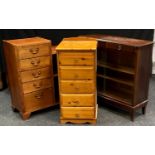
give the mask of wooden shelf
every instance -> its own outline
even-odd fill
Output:
[[[135,74],[134,69],[134,68],[122,66],[121,65],[117,65],[108,63],[104,63],[98,62],[98,66],[101,67],[107,68],[112,70],[121,72],[133,75]]]
[[[118,91],[114,90],[105,90],[104,92],[98,91],[98,96],[108,98],[113,101],[115,100],[121,102],[123,102],[130,105],[132,104],[132,95],[128,93],[117,90]]]
[[[118,78],[120,79],[112,77],[106,75],[98,74],[97,75],[97,76],[105,79],[113,81],[119,83],[124,84],[130,86],[132,86],[133,88],[134,84],[133,81],[126,79],[122,79]]]

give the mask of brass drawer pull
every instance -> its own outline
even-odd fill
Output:
[[[37,99],[41,99],[43,97],[43,93],[39,93],[41,94],[36,94],[35,97]]]
[[[29,52],[33,54],[37,54],[39,52],[39,48],[34,49],[36,50],[30,49]]]
[[[41,74],[41,71],[35,73],[34,71],[32,74],[33,77],[35,78],[39,78]]]
[[[35,83],[33,83],[33,86],[36,88],[41,88],[42,84],[42,82],[41,82],[37,84]]]
[[[38,66],[40,63],[40,59],[36,61],[32,60],[31,63],[33,66]]]

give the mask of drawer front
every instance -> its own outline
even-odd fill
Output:
[[[95,88],[94,81],[92,80],[85,80],[71,81],[63,80],[61,81],[60,82],[60,89],[61,93],[91,93],[95,92]]]
[[[91,119],[95,118],[95,109],[92,107],[72,107],[74,108],[70,107],[61,107],[61,117],[65,119]]]
[[[34,91],[40,90],[43,89],[48,88],[52,86],[52,82],[51,79],[44,79],[42,80],[37,80],[32,82],[24,83],[23,84],[23,90],[24,94],[33,92]]]
[[[27,94],[24,95],[24,99],[25,109],[28,113],[28,111],[33,111],[48,107],[49,107],[53,105],[54,105],[53,90],[52,88],[48,88],[50,89],[45,89],[31,93]]]
[[[66,80],[68,79],[69,80],[75,79],[80,80],[94,79],[94,68],[92,67],[78,67],[74,66],[70,67],[66,66],[60,66],[59,68],[59,72],[61,79]]]
[[[36,57],[41,56],[50,55],[50,45],[48,44],[43,44],[41,45],[24,46],[20,47],[19,46],[18,51],[19,59],[23,59]]]
[[[65,107],[71,107],[73,106],[76,107],[74,106],[79,107],[90,107],[95,105],[95,95],[93,94],[68,94],[70,95],[66,94],[62,94],[60,95],[61,105]]]
[[[117,44],[117,43],[108,43],[108,42],[103,45],[105,48],[108,48],[108,49],[118,50],[118,51],[131,51],[132,52],[134,50],[134,47],[131,47],[131,46],[126,46],[126,45]],[[104,45],[105,45],[105,46]]]
[[[33,70],[26,71],[20,72],[21,80],[23,82],[27,82],[31,81],[38,80],[50,77],[51,75],[51,68],[49,67],[45,67],[47,68],[44,68]]]
[[[59,52],[59,65],[71,65],[75,66],[80,65],[88,66],[90,65],[94,65],[94,53],[90,52]]]
[[[51,62],[49,61],[51,61],[51,57],[49,56],[43,56],[45,57],[40,57],[28,59],[22,60],[18,63],[21,63],[19,64],[21,72],[23,70],[33,69],[37,69],[37,68],[49,66]]]

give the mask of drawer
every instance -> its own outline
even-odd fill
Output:
[[[53,89],[51,88],[47,89],[45,89],[31,93],[27,94],[24,95],[24,101],[25,111],[29,112],[38,110],[44,108],[49,107],[55,104],[54,102],[53,93]]]
[[[74,81],[68,80],[61,80],[60,83],[60,89],[61,93],[73,93],[71,94],[78,93],[91,93],[95,92],[95,85],[93,80],[78,80]]]
[[[51,49],[49,44],[41,44],[43,45],[38,45],[24,46],[18,48],[18,53],[19,59],[23,59],[36,57],[41,56],[50,55]]]
[[[45,67],[47,68],[44,68],[33,70],[26,71],[20,72],[21,81],[23,82],[27,82],[31,81],[38,80],[50,77],[51,75],[51,68],[49,67]]]
[[[108,49],[111,49],[119,51],[131,51],[132,52],[135,48],[130,46],[118,44],[116,43],[105,42],[107,43],[103,44],[103,48],[104,47]]]
[[[68,94],[70,95],[66,94],[61,94],[60,96],[61,104],[62,106],[67,107],[75,106],[78,107],[87,107],[94,106],[95,104],[95,99],[96,101],[95,96],[94,94]]]
[[[94,119],[95,117],[95,111],[94,107],[61,107],[61,117],[65,119]]]
[[[73,66],[80,65],[88,66],[90,65],[94,65],[94,63],[95,57],[93,52],[68,52],[64,51],[66,52],[59,52],[59,65],[75,65]]]
[[[24,94],[33,92],[34,91],[43,89],[48,88],[52,86],[52,82],[51,79],[41,79],[43,80],[38,80],[31,82],[23,83],[23,90]]]
[[[20,60],[19,65],[21,71],[26,70],[33,69],[37,69],[37,68],[49,66],[51,63],[51,57],[49,56],[45,56],[41,57],[33,58],[30,59]]]
[[[83,80],[87,79],[85,80],[89,79],[93,79],[95,78],[94,73],[94,68],[92,67],[88,67],[84,66],[86,67],[72,66],[73,67],[67,66],[60,66],[59,68],[59,72],[61,79],[66,80],[66,79],[70,80],[75,79],[79,80],[78,79],[80,80],[85,79]]]

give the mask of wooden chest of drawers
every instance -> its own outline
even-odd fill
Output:
[[[31,38],[12,40],[4,41],[4,51],[6,60],[8,76],[10,90],[11,92],[12,102],[12,106],[13,110],[18,110],[22,116],[24,120],[29,118],[31,113],[35,111],[39,110],[55,105],[54,93],[53,74],[52,64],[51,49],[51,42],[48,40],[42,38],[36,37],[32,38]]]
[[[60,122],[63,123],[71,122],[72,123],[96,123],[97,113],[97,106],[96,83],[96,54],[97,42],[93,39],[89,39],[85,40],[78,38],[71,38],[67,39],[64,39],[57,47],[57,56],[58,68],[60,97],[60,101],[61,115]]]

